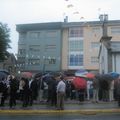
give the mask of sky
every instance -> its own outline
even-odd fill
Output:
[[[109,18],[109,20],[120,20],[120,13],[119,15],[120,7],[120,0],[0,0],[0,22],[5,23],[7,23],[11,31],[10,33],[11,45],[12,49],[9,49],[9,52],[16,54],[17,54],[18,48],[18,34],[16,30],[16,24],[38,23],[51,22],[63,22],[65,16],[68,16],[68,21],[70,22],[75,21],[79,22],[88,21],[92,21],[99,20],[99,15],[102,14],[108,14]]]

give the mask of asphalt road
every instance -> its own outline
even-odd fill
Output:
[[[73,114],[75,115],[65,114],[67,115],[63,114],[49,115],[45,114],[47,115],[0,115],[0,120],[120,120],[120,114],[116,114],[118,113],[114,114],[107,114],[91,115],[85,115]]]

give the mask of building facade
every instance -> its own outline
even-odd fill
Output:
[[[61,48],[62,44],[61,39],[62,34],[61,29],[61,23],[44,23],[40,24],[31,24],[21,25],[17,25],[17,30],[19,33],[18,51],[18,60],[19,66],[21,71],[58,71],[61,69]]]
[[[100,44],[101,46],[100,40],[103,35],[103,30],[102,28],[103,22],[99,21],[91,21],[89,22],[59,22],[31,24],[25,24],[17,25],[17,30],[19,34],[18,49],[18,58],[19,66],[21,71],[53,71],[70,70],[85,69],[89,71],[99,71],[100,65],[99,57],[100,49]],[[120,23],[119,19],[114,21],[108,21],[107,27],[108,31],[108,35],[112,36],[111,42],[119,42],[120,40],[120,33],[119,35],[120,29]],[[113,59],[112,62],[114,61]]]

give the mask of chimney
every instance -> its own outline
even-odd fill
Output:
[[[64,22],[67,23],[68,21],[68,17],[67,15],[64,19]]]

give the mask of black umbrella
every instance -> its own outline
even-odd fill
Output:
[[[7,77],[8,75],[6,73],[2,72],[0,72],[0,81]]]
[[[7,70],[3,69],[0,69],[0,72],[2,72],[8,75],[10,74]]]
[[[110,81],[114,79],[112,76],[113,75],[107,74],[103,74],[102,77],[103,80],[106,80]]]
[[[109,81],[113,80],[113,79],[112,75],[108,74],[97,74],[95,77],[99,80],[105,80]]]
[[[37,78],[42,77],[42,73],[36,73],[34,76],[34,78]]]

